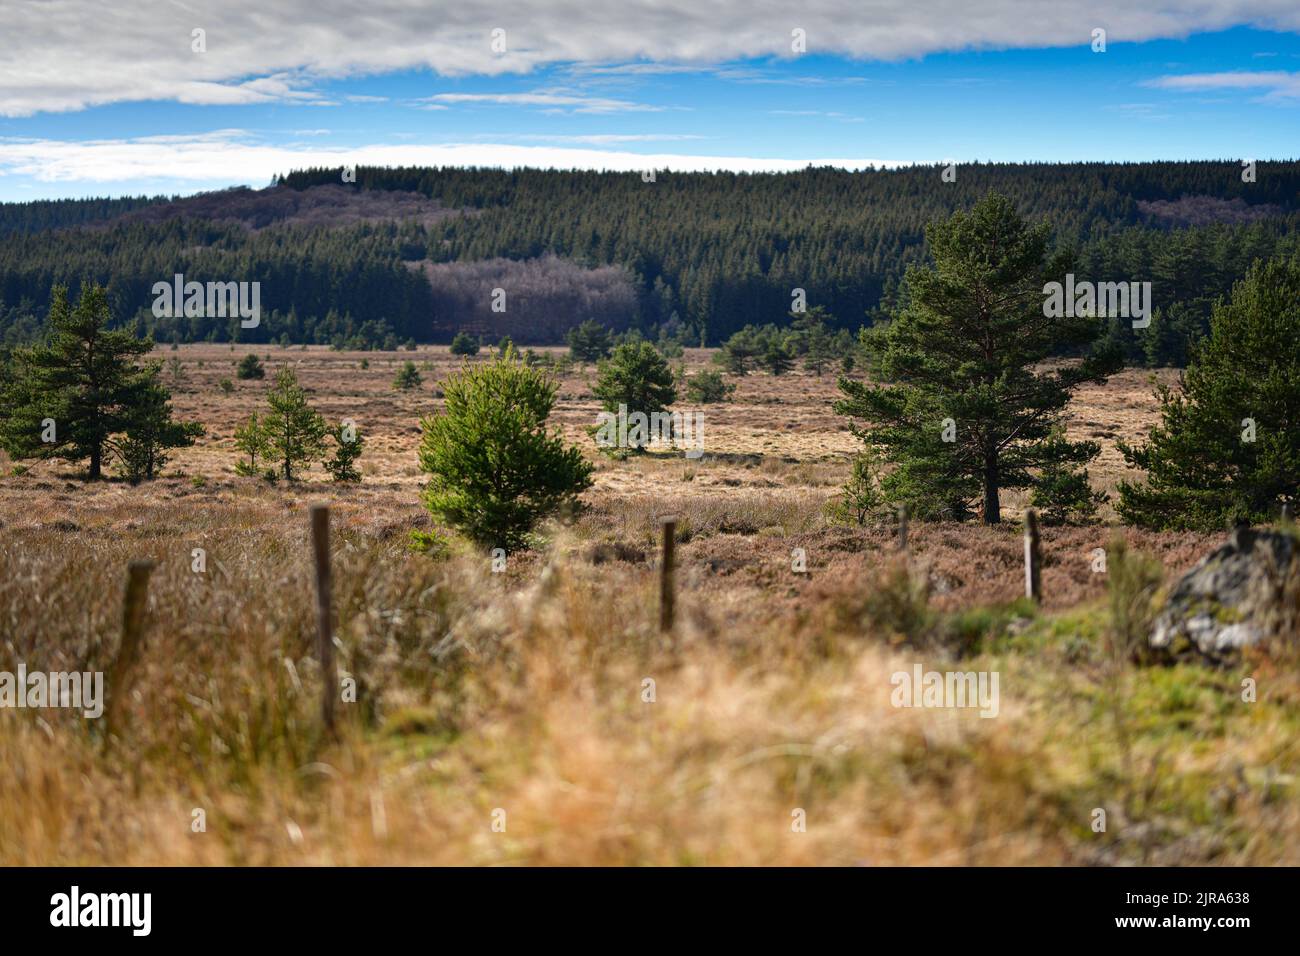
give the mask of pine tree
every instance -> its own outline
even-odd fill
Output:
[[[69,304],[65,287],[53,289],[45,343],[13,352],[11,378],[0,397],[0,443],[15,459],[55,457],[75,461],[89,459],[88,479],[101,479],[111,436],[124,431],[131,422],[130,412],[156,378],[158,371],[138,368],[132,360],[151,351],[154,343],[123,330],[108,330],[110,315],[105,289],[96,285],[84,287],[75,308]]]
[[[450,345],[450,353],[454,355],[472,356],[477,354],[480,348],[478,340],[463,331],[456,333]]]
[[[238,474],[250,476],[258,474],[258,457],[266,454],[267,450],[266,436],[257,414],[254,413],[234,431],[235,447],[249,456],[247,461],[237,461],[235,469]]]
[[[1117,510],[1128,522],[1152,528],[1218,530],[1235,521],[1267,522],[1281,503],[1300,500],[1300,290],[1300,258],[1257,264],[1234,289],[1230,300],[1214,309],[1209,337],[1196,347],[1178,390],[1160,387],[1161,420],[1141,447],[1118,443],[1129,465],[1147,472],[1144,482],[1122,482]]]
[[[601,324],[593,320],[588,320],[570,330],[567,337],[571,357],[575,362],[584,363],[601,361],[610,354],[612,343],[609,331]]]
[[[746,326],[729,337],[714,357],[714,361],[722,366],[730,374],[741,376],[747,375],[760,352],[753,327]]]
[[[359,483],[362,479],[361,473],[354,464],[363,451],[364,441],[362,433],[354,426],[347,423],[340,423],[331,433],[335,446],[334,455],[322,463],[335,482]]]
[[[576,448],[565,446],[560,431],[547,429],[547,419],[554,406],[557,384],[546,372],[525,366],[512,349],[493,362],[472,366],[450,376],[442,385],[446,403],[442,413],[421,421],[423,433],[419,453],[420,468],[432,476],[421,497],[429,511],[480,545],[514,550],[524,544],[528,535],[542,519],[565,508],[576,507],[580,493],[591,486],[591,467]]]
[[[293,370],[287,367],[281,369],[277,375],[276,382],[267,397],[270,408],[261,421],[261,427],[265,440],[265,454],[276,466],[286,481],[293,481],[295,469],[308,467],[323,454],[327,427],[323,417],[307,403],[305,392],[299,384]]]
[[[241,380],[263,379],[265,375],[265,369],[257,355],[253,353],[247,353],[237,365],[236,377]]]
[[[704,404],[728,401],[737,388],[735,384],[727,383],[720,372],[713,370],[703,370],[698,373],[685,379],[687,397],[690,402]]]
[[[1036,469],[1087,462],[1096,452],[1096,445],[1050,439],[1074,388],[1084,382],[1101,382],[1121,365],[1114,350],[1100,349],[1076,363],[1036,372],[1040,362],[1091,346],[1102,332],[1101,321],[1090,319],[1046,316],[1044,281],[1063,279],[1069,260],[1061,255],[1048,262],[1049,227],[1027,225],[1008,199],[992,193],[967,213],[959,212],[925,230],[935,266],[908,269],[909,307],[879,336],[881,372],[893,384],[875,385],[841,378],[837,412],[868,423],[854,432],[881,449],[897,466],[882,483],[891,499],[911,501],[917,514],[967,516],[972,499],[982,496],[984,522],[1000,522],[1000,489],[1031,487]]]
[[[835,510],[860,526],[865,524],[869,516],[884,504],[884,499],[880,486],[880,466],[878,454],[868,446],[854,458],[850,476],[843,487],[840,500],[835,503]]]
[[[393,389],[398,390],[408,390],[419,387],[422,383],[422,378],[413,361],[406,361],[393,380]]]
[[[835,343],[833,338],[824,325],[818,323],[809,328],[804,340],[805,345],[804,368],[820,378],[824,369],[831,361],[834,355]]]
[[[789,347],[773,335],[768,341],[759,363],[773,376],[778,376],[786,373],[794,366]]]
[[[128,411],[124,434],[114,441],[110,440],[122,464],[123,474],[132,483],[155,478],[169,459],[168,449],[191,446],[205,433],[204,425],[192,422],[178,422],[173,419],[169,391],[161,384],[161,365],[149,365],[144,370],[149,377]]]
[[[598,368],[597,380],[592,389],[594,396],[600,400],[604,410],[617,413],[621,404],[626,406],[628,413],[639,412],[649,416],[656,412],[665,412],[676,399],[676,388],[674,375],[668,363],[650,343],[642,341],[618,346],[609,359],[601,362]]]

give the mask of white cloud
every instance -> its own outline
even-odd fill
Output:
[[[590,96],[572,93],[540,90],[526,93],[454,93],[440,94],[427,98],[427,102],[434,104],[434,108],[441,106],[469,104],[486,104],[545,108],[547,112],[604,113],[649,111],[659,111],[664,108],[616,99]]]
[[[253,142],[238,130],[193,137],[157,137],[79,142],[68,141],[0,139],[0,176],[28,177],[44,183],[124,183],[145,181],[174,182],[177,187],[202,188],[239,183],[264,186],[274,174],[311,166],[457,166],[571,168],[626,171],[679,170],[791,171],[817,164],[859,169],[871,166],[899,166],[903,162],[864,158],[784,159],[731,156],[696,156],[665,153],[641,154],[622,151],[504,144],[368,145],[355,148],[269,145]]]
[[[578,143],[590,145],[603,145],[623,143],[701,140],[707,137],[695,134],[647,133],[649,134],[587,134],[565,135],[537,134],[521,134],[511,137],[499,137],[541,142],[564,143]]]
[[[791,56],[791,29],[805,29],[808,53],[897,60],[947,50],[1089,45],[1093,28],[1104,24],[1111,44],[1187,35],[1245,24],[1272,30],[1300,30],[1300,6],[1293,0],[1193,0],[1139,5],[1129,0],[1097,0],[1084,8],[1075,0],[878,0],[866,6],[859,0],[754,0],[702,3],[697,0],[631,0],[601,5],[585,0],[499,0],[490,6],[453,1],[371,0],[360,6],[349,0],[238,0],[104,4],[101,0],[61,0],[57,3],[9,2],[4,9],[4,43],[0,45],[0,115],[17,116],[132,100],[173,100],[187,103],[234,104],[275,101],[319,105],[332,102],[317,91],[321,81],[423,68],[448,76],[520,74],[548,64],[625,64],[629,73],[722,64],[753,57]],[[206,30],[206,53],[191,52],[191,30]],[[506,30],[507,53],[491,50],[491,32]]]
[[[1282,100],[1300,97],[1300,73],[1281,71],[1232,71],[1226,72],[1177,75],[1163,77],[1150,81],[1146,85],[1158,88],[1188,92],[1199,92],[1221,90],[1265,90],[1264,100]]]

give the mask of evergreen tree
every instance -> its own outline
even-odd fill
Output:
[[[359,429],[346,423],[341,423],[330,433],[336,446],[333,456],[322,463],[335,482],[359,483],[363,478],[355,463],[362,453],[365,440]]]
[[[611,352],[612,341],[609,331],[601,324],[593,320],[588,320],[570,330],[567,337],[571,358],[576,362],[582,363],[597,362],[607,357]]]
[[[398,390],[408,390],[419,387],[422,383],[422,377],[413,361],[406,361],[393,380],[393,389]]]
[[[842,489],[840,498],[833,506],[833,512],[843,516],[860,526],[865,524],[868,518],[885,503],[880,484],[880,464],[878,455],[868,446],[854,458],[850,476]]]
[[[543,518],[578,504],[578,496],[591,485],[591,466],[574,447],[566,447],[559,429],[547,430],[547,420],[554,406],[557,384],[545,371],[526,367],[510,349],[504,357],[454,373],[443,383],[445,411],[421,422],[423,433],[419,453],[420,468],[432,476],[421,496],[430,512],[482,546],[513,550],[523,545],[528,535]]]
[[[786,373],[793,367],[793,362],[788,345],[775,337],[770,337],[760,360],[762,366],[773,376],[778,376]]]
[[[628,413],[641,412],[648,416],[656,412],[664,412],[676,399],[676,387],[673,373],[668,363],[650,343],[642,341],[618,346],[610,358],[601,362],[598,367],[597,380],[592,390],[604,410],[617,413],[621,404],[627,407]]]
[[[237,461],[235,469],[238,474],[249,476],[258,474],[258,457],[267,454],[267,438],[257,414],[253,412],[247,420],[234,431],[235,447],[249,456],[247,461]]]
[[[462,330],[456,334],[453,339],[450,346],[450,353],[454,355],[472,356],[477,354],[480,347],[477,339],[471,336]]]
[[[1117,510],[1128,522],[1152,528],[1218,530],[1237,520],[1268,522],[1283,501],[1295,503],[1300,496],[1300,297],[1300,258],[1257,264],[1234,289],[1231,298],[1213,311],[1209,338],[1196,347],[1178,390],[1160,387],[1161,419],[1142,446],[1119,445],[1129,465],[1146,471],[1145,482],[1122,482]]]
[[[735,391],[737,386],[726,382],[720,372],[712,370],[704,370],[685,379],[687,397],[689,401],[704,404],[727,401]]]
[[[1039,513],[1043,525],[1087,524],[1095,519],[1098,507],[1106,501],[1108,496],[1103,492],[1093,492],[1086,469],[1070,464],[1071,456],[1068,452],[1059,456],[1054,454],[1053,444],[1065,441],[1064,430],[1058,427],[1046,443],[1048,464],[1044,465],[1034,483],[1030,503]],[[1090,458],[1100,450],[1096,442],[1083,443]]]
[[[123,330],[109,330],[110,313],[105,290],[97,285],[84,286],[75,309],[70,304],[63,286],[53,290],[45,343],[13,352],[12,376],[0,397],[0,444],[15,459],[55,457],[75,461],[89,459],[88,479],[100,480],[112,435],[124,431],[131,422],[131,411],[157,379],[157,368],[138,368],[132,360],[151,351],[154,343]]]
[[[149,365],[144,370],[148,377],[127,413],[124,435],[111,442],[122,464],[123,475],[132,483],[155,478],[169,459],[168,449],[191,446],[205,431],[204,426],[194,422],[178,422],[173,419],[169,391],[161,384],[161,366]]]
[[[753,327],[747,326],[729,337],[714,357],[714,361],[721,365],[729,373],[739,376],[747,375],[760,352]]]
[[[835,352],[835,341],[824,325],[816,324],[809,329],[805,338],[804,368],[821,377],[825,368],[833,359]]]
[[[882,335],[881,369],[893,384],[875,385],[841,378],[837,412],[868,423],[854,432],[884,451],[897,466],[882,482],[891,499],[911,500],[917,514],[967,515],[971,499],[982,496],[984,522],[1000,522],[999,490],[1033,485],[1033,470],[1087,462],[1096,452],[1096,445],[1054,439],[1053,430],[1075,387],[1086,381],[1101,382],[1121,365],[1114,350],[1100,349],[1077,362],[1038,372],[1036,366],[1055,355],[1087,349],[1103,331],[1098,319],[1046,316],[1044,281],[1063,280],[1069,260],[1061,255],[1048,262],[1048,226],[1026,224],[1008,199],[992,193],[967,213],[959,212],[925,230],[935,266],[908,269],[909,306]]]
[[[265,454],[287,482],[294,480],[296,469],[309,467],[311,462],[319,459],[324,450],[324,439],[328,430],[322,415],[308,404],[305,393],[291,368],[285,367],[277,375],[276,382],[267,397],[270,408],[261,421],[261,427],[265,440]]]
[[[263,379],[265,375],[265,369],[257,355],[253,353],[247,353],[240,361],[237,366],[236,377],[241,380]]]

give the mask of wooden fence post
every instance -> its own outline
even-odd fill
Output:
[[[1042,597],[1041,582],[1041,563],[1040,538],[1037,515],[1033,508],[1025,510],[1025,518],[1024,539],[1026,596],[1037,602],[1041,602]]]
[[[320,659],[322,687],[322,718],[327,731],[333,735],[335,729],[335,696],[338,689],[337,672],[335,666],[332,634],[330,553],[329,548],[329,509],[327,505],[315,505],[310,508],[317,588],[318,620],[318,650]]]
[[[106,740],[116,728],[120,711],[128,697],[141,650],[144,618],[147,602],[148,582],[155,563],[149,560],[132,560],[128,566],[128,574],[124,597],[122,630],[119,648],[108,677],[108,702],[105,729]]]
[[[900,551],[906,553],[908,549],[908,506],[902,503],[898,508],[898,547]]]
[[[674,574],[674,555],[676,522],[674,518],[665,518],[662,523],[662,550],[660,570],[660,632],[672,631],[675,611]]]

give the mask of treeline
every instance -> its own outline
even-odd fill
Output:
[[[429,168],[357,168],[355,190],[422,194],[462,213],[432,222],[374,223],[329,229],[284,225],[253,232],[235,225],[186,220],[128,223],[0,238],[0,301],[42,314],[50,286],[88,278],[109,283],[116,307],[161,341],[234,338],[379,345],[387,340],[448,341],[459,327],[505,333],[505,320],[439,296],[413,262],[466,264],[502,259],[524,262],[552,255],[588,269],[616,266],[630,274],[634,297],[628,322],[655,339],[665,327],[683,342],[717,344],[747,325],[788,322],[794,288],[832,315],[832,327],[853,329],[891,315],[907,296],[901,280],[908,265],[927,261],[923,227],[998,191],[1026,217],[1051,223],[1054,248],[1076,251],[1078,279],[1151,282],[1157,312],[1148,331],[1117,321],[1112,336],[1131,362],[1183,363],[1189,342],[1208,328],[1210,305],[1256,260],[1290,254],[1300,247],[1300,162],[1258,163],[1253,182],[1243,182],[1240,162],[1114,164],[960,165],[954,182],[944,182],[938,166],[857,172],[818,167],[791,174],[677,173],[659,170],[651,183],[636,173]],[[201,281],[261,280],[263,307],[276,313],[258,329],[244,330],[225,320],[155,320],[148,312],[151,284],[178,271]],[[540,306],[550,310],[535,341],[555,339],[592,314],[570,315],[563,296]],[[340,169],[311,169],[285,174],[276,190],[340,185]],[[27,330],[31,324],[12,317],[0,330]]]
[[[432,307],[430,283],[402,263],[403,252],[422,258],[424,237],[412,249],[407,246],[411,228],[392,223],[364,224],[338,230],[290,227],[252,232],[240,225],[179,218],[157,223],[125,223],[106,228],[44,232],[0,241],[0,315],[24,302],[30,315],[45,313],[50,288],[64,285],[76,293],[86,282],[106,286],[114,315],[125,316],[138,335],[151,335],[159,342],[221,341],[326,343],[361,347],[414,337],[428,340]],[[260,281],[263,315],[257,328],[241,329],[239,318],[153,316],[153,285],[180,272],[188,282]],[[13,323],[29,327],[20,315],[12,314],[9,328],[0,329],[0,342],[18,340]]]
[[[47,230],[77,226],[92,222],[108,220],[151,205],[168,202],[169,196],[112,198],[102,197],[82,199],[43,200],[21,203],[0,203],[0,236],[24,235]]]

